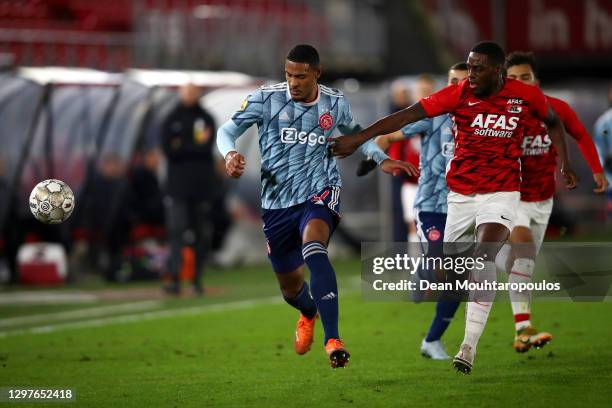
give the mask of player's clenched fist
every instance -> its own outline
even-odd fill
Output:
[[[245,159],[242,155],[235,151],[232,151],[227,154],[225,158],[225,163],[226,171],[227,175],[233,178],[237,178],[241,177],[244,172],[245,167],[246,163]]]

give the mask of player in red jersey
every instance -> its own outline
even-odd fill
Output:
[[[522,177],[521,188],[521,199],[518,206],[516,220],[509,241],[518,244],[511,249],[508,244],[501,250],[497,260],[500,267],[509,273],[508,282],[530,282],[534,271],[535,261],[543,240],[553,205],[553,197],[555,190],[555,173],[557,162],[557,154],[543,123],[535,117],[527,121],[522,145],[521,168]],[[568,134],[575,139],[592,172],[596,187],[594,191],[602,194],[608,186],[594,143],[575,113],[567,103],[554,97],[546,96],[549,104],[562,121]],[[513,347],[518,352],[526,352],[532,347],[540,348],[552,339],[552,334],[545,332],[540,332],[531,325],[530,291],[511,291],[509,293],[514,316],[516,333]],[[508,55],[505,63],[508,77],[520,81],[525,84],[537,87],[539,82],[535,75],[536,65],[533,53],[527,52],[515,52]]]
[[[346,157],[355,151],[358,146],[377,135],[393,133],[409,123],[447,113],[452,115],[455,128],[455,154],[448,167],[447,181],[450,191],[448,195],[448,214],[444,242],[476,242],[474,256],[485,258],[484,268],[472,271],[472,279],[478,282],[494,282],[496,273],[495,258],[500,248],[509,236],[519,201],[521,141],[528,116],[536,116],[549,127],[549,134],[561,157],[561,170],[568,188],[576,187],[576,176],[569,167],[562,125],[555,113],[550,109],[543,93],[538,89],[504,77],[505,54],[498,44],[491,42],[480,42],[473,47],[468,57],[468,79],[447,87],[405,109],[380,120],[358,133],[334,139],[331,143],[331,153],[340,157]],[[466,323],[464,340],[452,363],[456,369],[466,374],[471,372],[478,341],[484,329],[492,304],[494,292],[473,291],[466,307]]]

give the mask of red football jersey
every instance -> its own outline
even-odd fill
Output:
[[[527,122],[522,145],[521,169],[522,173],[521,194],[521,200],[530,202],[547,200],[554,195],[556,186],[555,182],[557,159],[557,153],[548,134],[546,126],[540,121],[531,117]],[[546,96],[549,104],[563,123],[566,131],[571,137],[575,139],[583,155],[587,161],[593,173],[603,172],[593,141],[575,113],[567,103],[554,97]]]
[[[420,101],[428,117],[432,117],[447,113],[451,113],[454,123],[455,151],[447,172],[446,179],[450,190],[462,194],[487,193],[507,191],[519,191],[521,179],[521,142],[527,117],[534,116],[543,121],[548,115],[548,106],[544,94],[536,87],[526,85],[516,80],[505,79],[503,87],[497,94],[482,98],[475,96],[466,79],[457,84],[449,86]]]

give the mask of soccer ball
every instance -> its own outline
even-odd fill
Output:
[[[29,201],[30,210],[36,219],[47,224],[57,224],[62,222],[69,218],[75,206],[75,200],[73,192],[67,184],[60,180],[52,179],[41,181],[36,185],[30,194]]]

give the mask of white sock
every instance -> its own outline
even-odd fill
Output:
[[[495,263],[498,269],[502,270],[505,272],[509,272],[505,269],[507,269],[506,264],[512,250],[512,248],[510,244],[506,243],[502,247],[498,253],[495,260]]]
[[[511,301],[512,309],[515,321],[515,327],[517,331],[522,329],[531,325],[530,320],[530,308],[531,292],[527,290],[521,291],[509,289],[509,296]],[[520,258],[515,260],[508,278],[508,283],[527,283],[531,282],[535,264],[534,260],[526,258]]]
[[[495,295],[495,291],[484,290],[482,291],[470,291],[469,297],[469,301],[466,306],[466,318],[465,331],[463,343],[471,346],[474,351],[483,332],[490,312],[492,308],[493,302]],[[496,282],[496,267],[494,262],[489,261],[485,261],[483,270],[476,270],[472,271],[471,281],[478,282]]]

